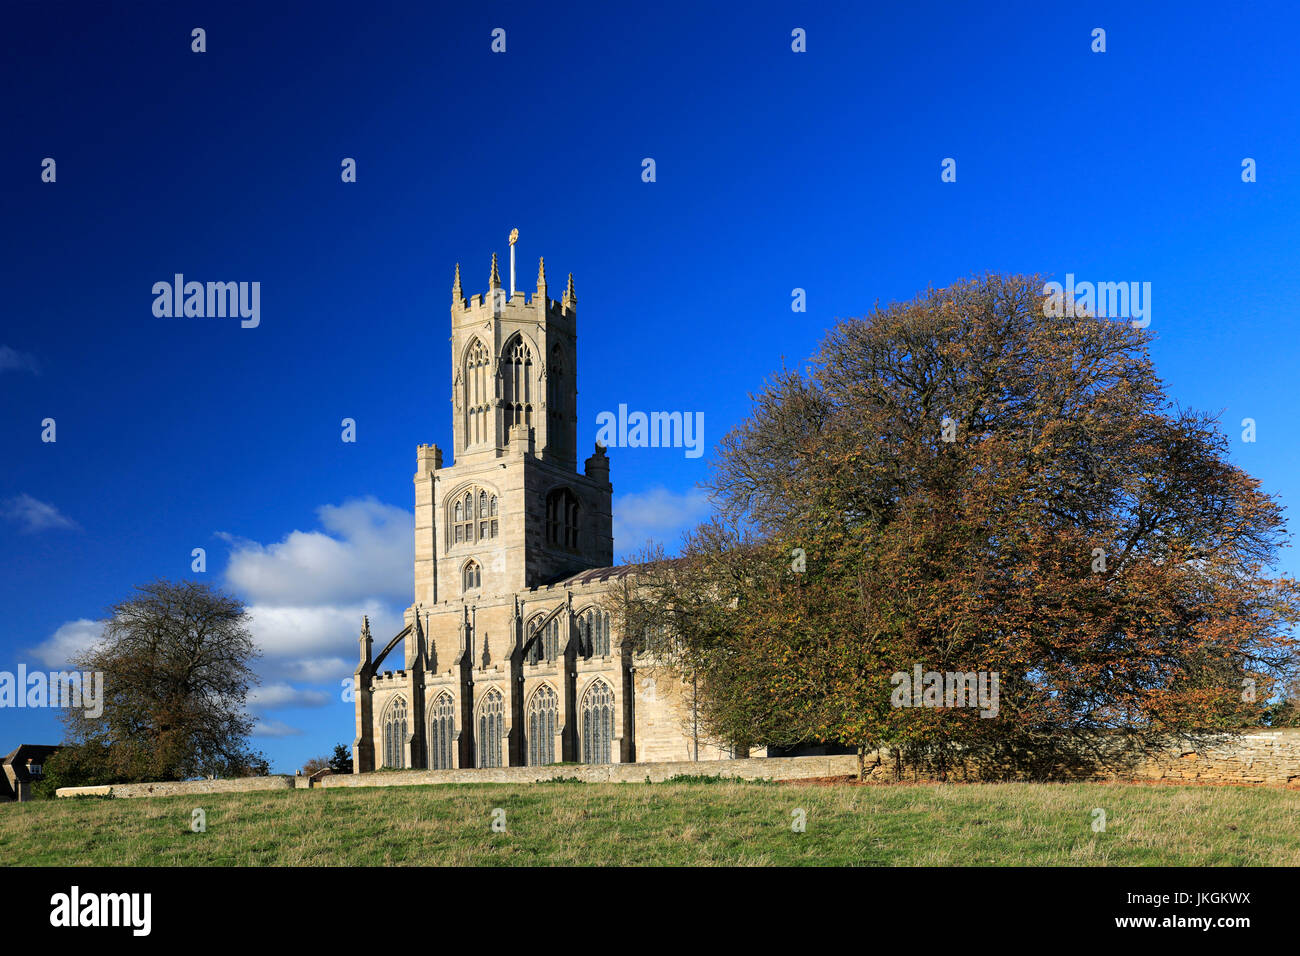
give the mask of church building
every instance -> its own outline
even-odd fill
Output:
[[[543,261],[539,261],[535,296],[515,290],[514,260],[517,229],[510,236],[510,284],[503,289],[494,252],[487,293],[465,297],[457,264],[451,302],[451,363],[454,460],[449,465],[437,445],[418,445],[414,479],[415,513],[414,601],[404,614],[404,627],[375,655],[368,621],[363,622],[356,679],[354,770],[531,766],[560,762],[607,763],[725,758],[732,754],[699,736],[691,688],[670,671],[625,646],[608,598],[627,581],[632,568],[613,566],[610,460],[598,444],[578,469],[579,444],[576,409],[577,305],[572,273],[560,301],[550,300]],[[401,670],[379,670],[398,643],[406,650]]]

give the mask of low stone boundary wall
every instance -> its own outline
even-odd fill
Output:
[[[1182,738],[1171,739],[1162,752],[1123,760],[1112,747],[1112,766],[1079,775],[1061,774],[1053,779],[1211,784],[1264,785],[1300,787],[1300,728],[1268,729],[1264,728],[1206,736],[1199,741]],[[884,750],[867,755],[868,778],[882,781],[895,779],[896,771],[892,752]],[[977,768],[964,765],[958,753],[953,753],[948,780],[1004,779]],[[935,779],[932,772],[905,764],[903,771],[903,780]]]
[[[1134,773],[1134,779],[1206,783],[1255,784],[1300,786],[1300,727],[1274,730],[1257,730],[1235,735],[1224,735],[1203,746],[1199,752],[1189,741],[1176,742],[1164,753],[1143,763]]]
[[[420,770],[379,772],[356,775],[334,775],[323,778],[317,785],[324,788],[473,783],[525,783],[575,779],[592,783],[627,783],[662,782],[678,776],[704,776],[746,780],[765,779],[799,779],[857,774],[857,755],[826,756],[592,765],[489,768],[470,768],[451,770]]]
[[[126,784],[60,788],[55,792],[59,798],[85,796],[126,798],[176,796],[198,794],[294,789],[297,778],[291,775],[274,775],[276,776],[207,780]]]
[[[334,787],[397,786],[468,783],[525,783],[561,779],[589,782],[661,782],[677,776],[704,776],[748,780],[760,779],[787,780],[857,775],[857,755],[822,756],[629,764],[380,772],[357,775],[334,775],[323,778],[315,786]],[[1300,787],[1300,729],[1252,730],[1236,734],[1224,734],[1196,743],[1175,739],[1166,751],[1122,769],[1100,770],[1090,777],[1096,780],[1263,785]],[[896,775],[892,756],[888,750],[867,754],[866,763],[871,780],[892,781]],[[905,779],[932,779],[931,775],[905,767]],[[962,779],[961,769],[955,767],[948,779]]]
[[[818,756],[622,764],[394,771],[362,774],[330,774],[317,779],[287,775],[237,779],[64,788],[57,790],[58,797],[99,796],[126,798],[292,789],[486,783],[519,784],[557,780],[576,780],[593,783],[660,783],[675,777],[715,777],[742,780],[790,780],[857,775],[857,755]],[[1097,772],[1091,779],[1300,787],[1300,728],[1270,730],[1264,729],[1217,736],[1196,746],[1187,741],[1174,741],[1164,753],[1142,760],[1128,769]],[[871,780],[894,780],[895,768],[888,751],[867,755]],[[915,774],[908,766],[904,779],[930,779],[927,773]],[[954,768],[948,779],[963,779],[961,768]]]
[[[360,774],[330,774],[314,780],[307,777],[285,775],[265,777],[61,788],[56,792],[59,798],[85,796],[124,798],[176,796],[213,793],[341,787],[367,787],[478,783],[527,783],[561,779],[588,782],[662,782],[676,776],[703,776],[742,779],[799,779],[857,773],[857,757],[849,756],[829,756],[625,764],[402,771]]]

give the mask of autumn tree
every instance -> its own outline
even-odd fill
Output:
[[[299,771],[301,775],[310,776],[322,770],[328,769],[330,766],[329,758],[325,756],[317,756],[307,760]]]
[[[254,721],[245,708],[248,689],[256,680],[250,666],[257,653],[246,622],[246,611],[241,601],[205,584],[159,580],[136,588],[136,594],[111,608],[102,640],[70,661],[77,670],[103,673],[104,700],[101,714],[93,716],[80,709],[64,712],[69,747],[55,756],[72,772],[91,783],[173,780],[210,775],[228,777],[267,773],[267,761],[247,745]]]
[[[690,535],[680,560],[650,562],[624,603],[625,626],[695,675],[707,692],[703,710],[718,737],[751,744],[830,740],[872,751],[884,743],[946,769],[954,747],[1006,761],[1030,757],[1055,767],[1116,738],[1143,748],[1171,733],[1195,735],[1257,723],[1295,666],[1296,585],[1269,572],[1285,534],[1281,507],[1229,459],[1227,440],[1211,416],[1173,406],[1151,364],[1146,330],[1086,315],[1049,315],[1038,278],[990,276],[945,288],[837,324],[806,371],[783,369],[755,397],[752,415],[724,437],[709,485],[720,516]],[[997,708],[897,705],[898,676],[922,672],[998,674]]]

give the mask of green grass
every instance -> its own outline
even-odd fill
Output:
[[[1049,784],[818,786],[685,781],[660,784],[492,784],[323,789],[148,799],[64,800],[0,806],[0,859],[7,865],[586,865],[590,864],[673,865],[1300,865],[1300,792],[1264,788]],[[190,832],[191,810],[206,810],[207,833]],[[507,833],[491,832],[493,808],[505,809]],[[807,831],[792,832],[793,809],[806,811]],[[1105,832],[1092,831],[1094,807],[1106,810]]]

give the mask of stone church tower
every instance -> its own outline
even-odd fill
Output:
[[[486,295],[463,296],[458,265],[452,292],[451,368],[455,466],[443,470],[440,463],[416,477],[416,524],[427,518],[430,534],[417,536],[415,570],[416,602],[436,605],[442,595],[459,595],[469,574],[479,575],[481,593],[520,591],[578,571],[611,565],[613,555],[611,501],[608,460],[602,450],[586,460],[583,473],[576,471],[577,439],[576,403],[577,307],[572,274],[561,302],[549,300],[543,261],[539,263],[536,295],[529,299],[522,293],[502,288],[495,254]],[[438,530],[432,517],[450,506],[452,525]],[[431,465],[439,450],[421,445],[421,461]]]
[[[498,767],[580,760],[591,763],[718,756],[723,752],[693,736],[695,722],[682,712],[682,688],[629,650],[614,629],[605,597],[631,570],[613,567],[610,459],[598,445],[577,470],[579,447],[576,412],[577,304],[572,273],[560,301],[549,299],[544,261],[539,261],[535,296],[514,289],[515,231],[511,236],[510,286],[503,288],[494,253],[486,293],[465,297],[457,264],[451,303],[450,371],[455,464],[435,445],[418,445],[414,479],[415,513],[414,602],[405,614],[405,626],[375,657],[368,621],[363,622],[356,679],[354,769]],[[400,642],[406,647],[403,670],[380,672],[379,666]]]

